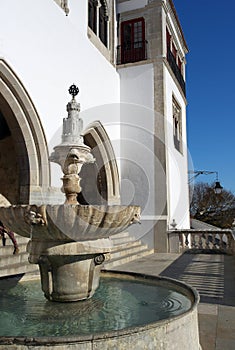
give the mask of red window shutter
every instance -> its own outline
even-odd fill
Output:
[[[177,50],[174,43],[172,43],[172,53],[176,60],[177,54]]]
[[[141,60],[146,59],[145,54],[146,53],[145,46],[145,23],[144,18],[137,18],[129,21],[122,22],[121,27],[121,63],[125,63],[136,62]]]

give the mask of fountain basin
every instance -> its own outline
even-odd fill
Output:
[[[51,241],[52,239],[56,241],[85,241],[105,238],[123,231],[131,224],[140,220],[140,206],[128,206],[114,205],[110,206],[100,205],[81,205],[77,204],[73,205],[67,204],[62,205],[43,205],[39,206],[33,205],[15,205],[7,207],[0,207],[1,218],[5,225],[10,227],[14,231],[25,237],[31,237]],[[36,213],[37,217],[33,219],[30,216],[32,212]],[[32,222],[33,227],[29,226]]]
[[[20,350],[33,349],[37,350],[52,349],[68,350],[101,349],[155,349],[159,350],[188,349],[196,350],[200,349],[198,332],[197,309],[199,298],[198,294],[194,289],[183,283],[167,278],[133,273],[113,272],[107,271],[101,273],[103,284],[107,283],[111,280],[108,288],[104,290],[104,296],[100,295],[102,284],[95,294],[92,299],[77,303],[66,304],[73,312],[67,310],[70,316],[67,320],[62,303],[50,303],[42,298],[43,306],[43,315],[42,319],[45,325],[41,324],[41,320],[36,311],[40,314],[40,308],[34,295],[31,308],[29,300],[24,300],[25,305],[20,307],[27,311],[32,318],[35,312],[36,328],[26,327],[27,333],[14,330],[14,322],[19,323],[19,319],[12,315],[10,308],[15,310],[15,306],[6,306],[7,298],[4,299],[1,309],[4,316],[0,329],[0,349],[5,349],[7,345],[9,349]],[[53,318],[62,323],[58,331],[52,327]],[[20,318],[23,325],[28,320],[21,310]],[[3,335],[7,322],[11,324],[10,330]],[[6,313],[12,317],[13,322],[8,321]],[[43,333],[52,328],[52,334]],[[75,308],[80,308],[77,314]],[[82,327],[77,330],[78,324]],[[37,332],[42,332],[39,337]],[[120,290],[116,287],[120,285]]]
[[[131,224],[139,221],[140,213],[140,206],[118,206],[120,205],[109,206],[99,205],[101,206],[70,204],[62,205],[43,205],[39,206],[33,205],[19,205],[0,208],[0,214],[4,224],[19,234],[31,238],[28,245],[27,250],[29,253],[29,263],[38,264],[40,269],[41,281],[42,289],[47,300],[66,302],[77,301],[89,298],[93,295],[99,284],[99,275],[102,263],[108,259],[112,246],[109,236],[123,231]]]

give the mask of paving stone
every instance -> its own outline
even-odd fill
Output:
[[[200,303],[198,307],[198,313],[209,315],[218,315],[218,305],[209,304],[201,303]]]
[[[234,350],[235,348],[235,341],[231,339],[217,339],[216,342],[216,346],[215,350]],[[206,348],[205,350],[207,350]]]

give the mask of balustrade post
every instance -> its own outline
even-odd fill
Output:
[[[209,242],[209,233],[205,233],[205,245],[206,249],[210,250],[208,249],[210,249]]]
[[[232,254],[234,254],[235,256],[235,217],[234,220],[232,224],[231,240],[231,250]]]
[[[178,253],[180,252],[182,248],[182,244],[181,235],[179,232],[175,231],[169,231],[168,233],[169,251],[171,253]]]
[[[212,243],[213,245],[212,249],[216,249],[216,243],[215,234],[212,234]]]
[[[226,235],[227,239],[227,250],[229,253],[233,253],[233,250],[232,245],[234,244],[232,244],[234,240],[233,239],[232,234],[228,234]]]
[[[223,240],[223,238],[224,234],[222,233],[219,234],[220,239],[219,243],[219,247],[222,251],[224,249]],[[229,249],[229,245],[228,243],[227,249]]]
[[[189,244],[188,235],[190,234],[186,233],[185,234],[185,244],[186,248],[189,248]]]
[[[203,234],[199,234],[199,249],[203,249],[202,235]]]
[[[196,239],[195,241],[196,236],[193,232],[191,235],[192,239],[192,244],[191,242],[192,248],[196,248]]]

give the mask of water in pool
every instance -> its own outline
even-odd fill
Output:
[[[32,281],[15,283],[14,280],[0,280],[0,291],[1,295],[0,302],[0,336],[22,336],[29,337],[58,336],[78,336],[117,330],[146,324],[178,315],[190,309],[191,305],[191,301],[185,296],[173,290],[168,289],[159,285],[126,279],[110,278],[105,277],[101,279],[99,288],[91,299],[84,301],[68,303],[60,303],[47,301],[44,296],[41,290],[40,281]]]

